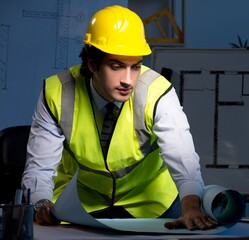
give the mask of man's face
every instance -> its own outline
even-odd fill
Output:
[[[124,102],[129,99],[136,85],[137,80],[140,74],[142,61],[142,57],[138,56],[122,56],[116,55],[106,54],[102,61],[102,62],[98,70],[93,66],[89,66],[93,74],[93,85],[97,92],[105,99],[110,102],[115,100],[117,101]]]

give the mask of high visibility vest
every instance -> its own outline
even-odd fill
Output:
[[[130,98],[123,105],[118,117],[112,137],[106,159],[103,157],[97,125],[95,119],[87,82],[79,73],[80,66],[76,66],[45,80],[45,99],[48,107],[54,118],[60,126],[66,139],[61,162],[57,170],[58,175],[55,179],[54,198],[55,200],[78,169],[77,191],[80,201],[87,212],[93,212],[113,206],[121,206],[132,215],[137,218],[155,218],[163,214],[171,205],[177,196],[178,192],[165,163],[160,156],[160,150],[157,144],[157,137],[152,133],[153,120],[157,103],[164,94],[171,88],[171,84],[162,76],[149,68],[142,66],[141,73],[134,91]]]

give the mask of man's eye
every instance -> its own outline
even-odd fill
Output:
[[[141,65],[136,65],[132,67],[134,68],[132,69],[136,70],[140,70],[141,69]]]
[[[119,65],[111,65],[111,68],[114,70],[118,70],[122,67]]]

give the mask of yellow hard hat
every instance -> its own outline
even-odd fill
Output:
[[[90,20],[84,42],[85,43],[91,46],[91,45],[99,49],[104,52],[111,54],[117,55],[136,56],[143,56],[151,54],[151,50],[145,39],[144,27],[142,21],[138,15],[132,11],[127,8],[116,5],[107,7],[95,13]]]

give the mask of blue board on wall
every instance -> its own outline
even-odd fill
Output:
[[[127,6],[127,0],[108,0],[104,1],[98,0],[93,1],[89,0],[82,1],[72,0],[49,1],[27,0],[20,1],[16,0],[2,0],[0,3],[0,129],[7,127],[18,125],[30,124],[32,115],[40,92],[43,84],[43,79],[64,69],[81,62],[79,54],[83,45],[82,43],[88,22],[93,13],[106,6],[116,4]]]

